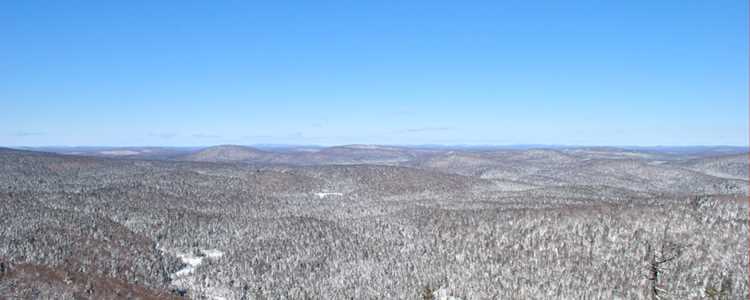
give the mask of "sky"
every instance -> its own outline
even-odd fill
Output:
[[[197,146],[223,144],[473,144],[642,145],[748,145],[748,1],[286,1],[27,1],[0,1],[0,146]]]

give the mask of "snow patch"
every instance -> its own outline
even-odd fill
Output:
[[[452,296],[449,295],[449,291],[448,288],[442,287],[437,290],[433,292],[433,298],[436,300],[461,300],[460,298]]]
[[[195,271],[195,267],[191,266],[188,266],[184,268],[179,270],[176,272],[171,276],[173,279],[176,278],[184,277],[191,274]]]
[[[343,193],[337,192],[318,192],[314,194],[320,199],[322,199],[328,196],[343,196]]]
[[[172,277],[174,279],[186,276],[194,273],[196,267],[202,264],[204,257],[196,255],[192,253],[179,253],[174,253],[186,266],[173,274]]]
[[[749,179],[745,177],[736,176],[710,170],[703,170],[703,173],[708,175],[711,176],[720,178],[724,179],[743,180],[747,181]],[[699,171],[700,173],[700,170],[696,170]]]
[[[126,155],[135,155],[139,154],[139,152],[130,150],[107,150],[103,151],[98,152],[103,155],[121,156]]]
[[[186,266],[182,269],[173,274],[173,279],[186,276],[192,274],[199,265],[201,265],[206,258],[217,259],[222,257],[224,253],[222,251],[215,249],[201,249],[197,255],[194,253],[188,253],[176,252],[175,256],[179,258]]]
[[[199,288],[195,284],[196,277],[194,275],[196,268],[205,262],[206,259],[220,259],[225,253],[217,249],[200,249],[197,251],[190,252],[170,251],[163,248],[159,248],[160,251],[172,253],[186,265],[183,268],[170,275],[171,280],[171,285],[177,287],[189,290],[196,290]],[[203,290],[204,295],[209,299],[220,300],[228,299],[221,293],[221,289],[216,288]]]
[[[219,258],[223,256],[224,254],[223,252],[216,249],[209,249],[207,250],[202,250],[203,254],[210,258]]]

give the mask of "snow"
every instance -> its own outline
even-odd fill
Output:
[[[322,199],[328,196],[342,196],[343,194],[344,193],[336,192],[318,192],[314,194],[320,199]]]
[[[184,253],[178,252],[174,254],[187,266],[173,274],[173,278],[177,278],[186,276],[192,274],[195,270],[195,268],[202,264],[205,258],[210,258],[215,259],[219,258],[223,256],[223,252],[215,249],[210,249],[206,250],[200,250],[201,255],[196,255],[192,253]]]
[[[344,146],[345,148],[356,149],[377,149],[381,148],[380,146],[376,145],[358,144],[356,145],[352,145]]]
[[[191,253],[176,253],[175,256],[177,256],[186,266],[174,273],[172,277],[175,278],[183,277],[192,274],[195,270],[196,267],[202,264],[204,257],[197,256]]]
[[[172,277],[175,278],[183,277],[191,274],[195,271],[195,267],[191,266],[188,266],[174,273]]]
[[[449,291],[446,287],[442,287],[432,293],[435,300],[460,300],[462,299],[452,296],[449,295]]]
[[[202,289],[194,283],[196,278],[194,274],[197,267],[203,264],[206,259],[218,259],[224,256],[224,252],[217,249],[198,249],[198,251],[183,252],[179,251],[172,251],[162,248],[157,245],[158,249],[163,252],[167,252],[172,253],[184,263],[186,266],[171,275],[172,280],[171,285],[193,291]],[[203,289],[203,294],[207,299],[218,300],[226,300],[227,293],[224,289],[217,287],[212,287],[207,289]]]
[[[743,180],[748,180],[748,178],[744,177],[736,176],[719,172],[714,171],[710,170],[705,170],[702,172],[710,176],[726,179]]]
[[[203,257],[197,257],[193,255],[186,255],[182,257],[181,256],[182,261],[187,264],[191,266],[196,267],[202,263]]]
[[[115,156],[128,155],[135,155],[139,154],[139,152],[130,150],[108,150],[106,151],[100,151],[99,153],[103,155],[111,155]]]
[[[203,254],[210,258],[219,258],[223,256],[224,254],[223,252],[216,249],[209,249],[207,250],[202,250]]]

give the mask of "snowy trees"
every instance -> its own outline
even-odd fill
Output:
[[[667,290],[666,291],[661,283],[667,265],[674,260],[680,257],[683,251],[684,246],[677,244],[668,240],[668,232],[669,226],[665,227],[663,236],[658,249],[652,246],[650,242],[645,242],[646,246],[646,259],[648,263],[648,272],[647,279],[649,282],[649,294],[651,295],[651,299],[655,300],[662,299],[669,294]]]
[[[34,291],[53,297],[105,298],[108,287],[116,286],[122,295],[184,295],[194,298],[222,295],[230,299],[417,299],[436,295],[465,299],[596,299],[607,298],[646,299],[667,294],[672,299],[735,299],[748,297],[748,224],[747,203],[744,195],[686,195],[668,190],[653,192],[618,187],[561,183],[555,172],[542,169],[547,156],[559,161],[550,165],[575,164],[574,158],[546,152],[524,154],[532,168],[514,171],[518,180],[536,168],[541,170],[521,186],[550,181],[551,186],[506,190],[491,180],[410,168],[386,166],[258,166],[199,163],[97,159],[0,151],[0,290],[29,296]],[[174,253],[201,252],[213,248],[225,253],[220,259],[207,259],[195,267],[189,290],[170,286],[171,276],[184,266]],[[619,174],[599,173],[598,183],[625,182],[636,177],[618,178]],[[635,173],[642,163],[602,164],[617,170],[624,165]],[[334,192],[342,195],[317,197],[320,192]],[[521,168],[503,161],[495,164]]]

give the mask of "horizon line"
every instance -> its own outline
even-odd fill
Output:
[[[266,147],[319,147],[323,148],[332,147],[361,146],[402,147],[552,147],[561,148],[568,147],[572,148],[583,147],[587,147],[598,148],[603,147],[626,148],[688,148],[711,147],[744,148],[750,148],[750,145],[712,144],[683,144],[679,145],[659,144],[646,145],[628,144],[557,144],[531,143],[499,144],[487,143],[459,143],[451,144],[447,143],[391,144],[363,143],[323,144],[287,143],[264,143],[242,144],[230,144],[224,143],[222,144],[194,145],[195,146],[183,145],[130,145],[122,146],[100,145],[53,145],[31,146],[20,145],[18,146],[0,145],[0,147],[11,148],[25,148],[29,149],[50,148],[203,148],[223,146]]]

